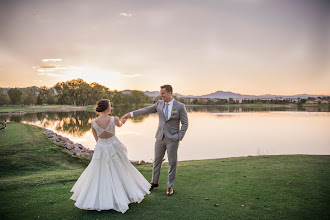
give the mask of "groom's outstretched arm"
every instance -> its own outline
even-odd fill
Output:
[[[181,128],[179,132],[179,140],[181,141],[183,138],[187,130],[188,126],[188,119],[187,112],[185,107],[184,105],[180,111],[180,114]]]
[[[157,102],[152,106],[147,107],[137,110],[136,110],[130,113],[131,115],[131,117],[142,115],[153,113],[156,113],[157,111],[157,106],[158,102]]]

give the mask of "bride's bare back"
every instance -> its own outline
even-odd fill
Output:
[[[123,126],[122,125],[122,122],[120,121],[118,117],[109,117],[111,116],[101,117],[99,116],[92,121],[92,130],[96,141],[99,139],[97,138],[106,139],[110,138],[115,135],[115,125],[119,127]]]

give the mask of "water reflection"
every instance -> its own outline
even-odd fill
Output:
[[[0,120],[3,121],[6,119],[7,121],[22,122],[39,122],[38,125],[44,127],[52,127],[55,131],[69,134],[79,136],[83,135],[90,130],[91,122],[93,118],[97,117],[97,112],[90,110],[92,111],[83,111],[61,112],[46,112],[30,113],[22,115],[4,116],[0,116]],[[273,106],[269,107],[254,105],[256,106],[251,107],[245,106],[237,106],[239,107],[231,106],[186,106],[187,112],[197,112],[220,113],[229,113],[252,112],[260,112],[283,111],[290,111],[295,112],[299,111],[314,112],[327,112],[330,110],[326,107],[304,107],[292,106],[288,105],[287,107],[280,106],[280,107]],[[136,109],[137,108],[130,107],[126,108],[121,107],[113,108],[111,115],[115,115],[120,117],[127,113]],[[129,119],[134,123],[141,123],[151,115],[143,115]]]
[[[324,106],[308,107],[304,107],[296,105],[280,106],[270,106],[268,107],[264,105],[254,105],[252,106],[188,106],[186,107],[188,112],[209,112],[213,113],[240,112],[260,112],[281,111],[297,111],[316,112],[330,112],[330,106]]]
[[[302,112],[298,108],[250,107],[196,106],[187,106],[189,121],[189,128],[183,142],[180,143],[179,152],[179,160],[205,159],[226,157],[256,155],[281,154],[330,154],[330,112],[318,112],[313,108],[305,108]],[[59,134],[68,137],[74,142],[79,143],[92,150],[96,144],[90,128],[92,119],[98,116],[95,111],[74,111],[72,112],[47,112],[31,113],[19,116],[1,116],[0,120],[14,121],[32,124],[50,129]],[[158,124],[158,116],[154,114],[131,118],[122,128],[117,128],[116,133],[119,139],[127,146],[130,159],[152,161],[153,157],[154,137]],[[112,114],[120,117],[133,109],[118,108],[113,110]]]
[[[3,121],[6,119],[8,121],[28,123],[35,124],[42,127],[46,128],[50,128],[54,131],[72,135],[73,136],[83,136],[89,131],[91,127],[91,120],[99,115],[93,111],[73,111],[71,112],[47,112],[29,113],[22,115],[0,116],[0,120]],[[115,115],[120,117],[129,112],[135,109],[123,108],[116,108],[118,109],[113,109],[111,115]],[[149,117],[149,115],[145,115],[132,118],[131,121],[134,123],[142,123],[144,119]]]

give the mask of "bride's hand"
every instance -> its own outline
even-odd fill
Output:
[[[126,113],[128,114],[125,114],[122,118],[128,119],[130,117],[130,113]]]
[[[127,120],[127,118],[123,117],[121,119],[122,124],[124,124]]]

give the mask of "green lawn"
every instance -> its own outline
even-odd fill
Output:
[[[94,107],[95,106],[83,106],[65,105],[24,105],[23,107],[20,105],[9,105],[7,106],[0,106],[0,112],[30,112],[39,111],[52,110],[50,111],[57,110],[70,109],[71,111],[78,108],[81,109],[83,108],[86,109]]]
[[[131,204],[129,210],[124,214],[113,211],[87,211],[76,208],[73,201],[69,199],[72,194],[70,190],[81,173],[88,164],[87,160],[75,158],[47,139],[46,135],[38,127],[17,123],[9,123],[7,129],[0,131],[0,213],[1,219],[329,219],[330,215],[330,156],[289,155],[279,156],[267,156],[232,158],[209,160],[179,162],[175,192],[170,198],[165,195],[168,164],[164,163],[160,181],[160,187],[155,189],[139,204]],[[136,166],[149,181],[151,177],[152,164],[145,164]]]

